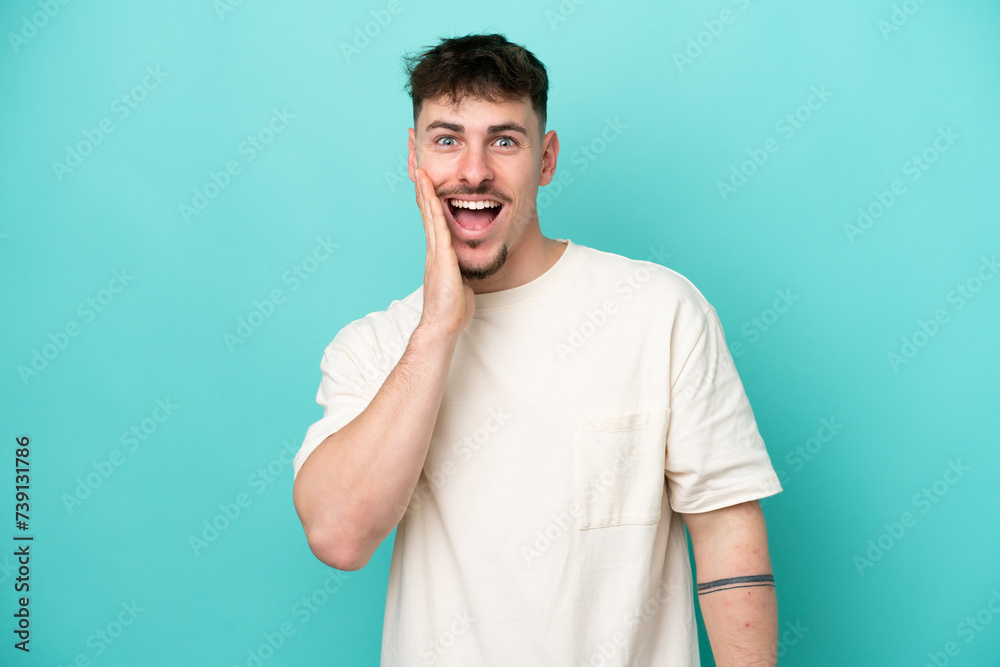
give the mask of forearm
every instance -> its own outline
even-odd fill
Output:
[[[294,502],[311,548],[319,559],[336,568],[353,570],[362,567],[402,518],[419,478],[439,410],[457,337],[418,327],[411,336],[405,351],[365,410],[337,433],[323,441],[306,459],[296,478],[293,493]]]
[[[692,534],[692,548],[695,555],[698,582],[698,598],[707,631],[718,667],[760,667],[776,665],[778,624],[776,596],[763,516],[757,501],[726,508],[716,517],[705,517]]]

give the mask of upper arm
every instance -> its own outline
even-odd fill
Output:
[[[667,433],[664,473],[666,477],[671,507],[676,513],[703,514],[778,493],[782,489],[757,426],[749,401],[729,350],[722,325],[713,308],[709,307],[686,329],[696,330],[695,321],[701,321],[701,328],[686,357],[679,357],[680,369],[670,385],[670,421]],[[739,510],[728,510],[727,515]],[[705,517],[704,524],[712,519]]]
[[[701,513],[681,513],[691,537],[692,545],[706,544],[730,537],[742,536],[746,538],[763,536],[766,540],[766,526],[762,510],[757,500],[745,502]]]
[[[754,500],[700,513],[681,513],[689,532],[699,580],[704,581],[746,574],[762,574],[770,571],[770,562],[765,521],[758,501]]]
[[[327,438],[341,429],[358,416],[371,402],[379,385],[388,371],[384,370],[385,360],[390,357],[380,349],[371,326],[364,319],[351,323],[342,329],[325,349],[320,362],[321,379],[316,396],[316,402],[323,407],[323,416],[308,428],[303,443],[293,459],[293,477],[297,478],[307,459]]]

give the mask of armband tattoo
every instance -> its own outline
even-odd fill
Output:
[[[752,575],[722,579],[697,585],[698,595],[706,594],[722,590],[751,587],[759,587],[764,586],[774,588],[774,584],[773,575]]]

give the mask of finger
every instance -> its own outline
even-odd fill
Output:
[[[451,237],[443,209],[443,205],[440,199],[432,193],[430,200],[430,208],[435,229],[436,236],[440,237],[442,247],[451,247]]]
[[[417,181],[416,185],[417,195],[417,200],[424,226],[425,233],[427,240],[428,250],[432,252],[436,244],[436,230],[435,230],[432,217],[427,205],[425,187],[424,183],[428,180],[422,169],[416,169],[416,175]]]
[[[424,209],[427,216],[427,221],[432,230],[431,240],[435,245],[439,244],[443,250],[451,247],[451,238],[441,201],[434,191],[433,184],[424,170],[420,170],[421,189]]]

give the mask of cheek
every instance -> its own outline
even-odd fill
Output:
[[[424,162],[421,166],[427,173],[438,187],[455,180],[455,168],[446,160],[441,159],[439,156],[426,156]]]

